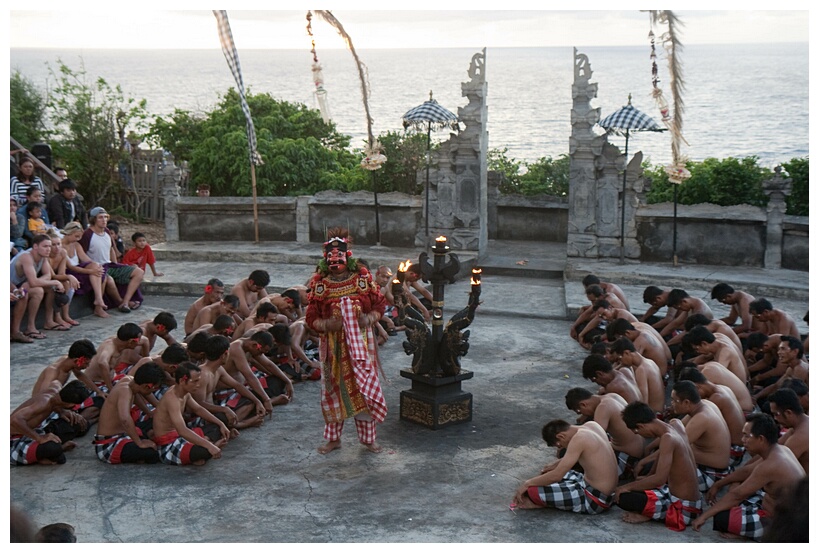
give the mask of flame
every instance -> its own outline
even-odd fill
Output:
[[[399,272],[406,272],[410,266],[412,264],[410,259],[409,259],[404,262],[400,263],[398,269]]]
[[[472,271],[473,275],[479,275],[482,273],[482,269],[480,268],[473,268]]]
[[[475,286],[476,285],[480,285],[481,283],[481,277],[482,269],[478,268],[473,268],[472,271],[472,277],[470,280],[471,285]]]
[[[392,280],[392,283],[395,284],[401,284],[401,282],[396,278]]]
[[[482,282],[478,279],[477,281],[475,278],[471,278],[470,280],[470,284],[474,286],[476,285],[480,285],[481,283]]]
[[[447,238],[445,236],[441,235],[435,239],[437,243],[438,242],[446,242]]]

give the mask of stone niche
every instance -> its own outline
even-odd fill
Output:
[[[180,197],[177,202],[178,216],[179,240],[197,242],[220,241],[232,241],[253,242],[255,238],[253,207],[252,201],[247,198],[229,197]],[[296,199],[285,197],[266,197],[258,199],[257,206],[260,241],[296,241]]]

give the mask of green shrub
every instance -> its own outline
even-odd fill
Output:
[[[45,139],[46,135],[45,114],[46,101],[44,96],[37,88],[35,84],[23,76],[19,71],[15,70],[10,79],[10,104],[9,121],[10,135],[24,147],[29,148],[34,144]]]
[[[796,215],[809,216],[809,158],[807,156],[802,158],[794,158],[787,162],[782,164],[783,167],[793,181],[791,194],[787,199],[787,213],[791,215]]]

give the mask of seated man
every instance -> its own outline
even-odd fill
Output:
[[[711,383],[728,387],[734,394],[742,409],[745,417],[758,409],[745,383],[734,374],[718,362],[710,361],[701,365],[697,365],[688,361],[680,365],[680,372],[687,367],[693,367],[699,370]]]
[[[719,333],[713,334],[704,327],[695,325],[686,335],[684,339],[700,357],[692,360],[698,364],[711,360],[718,362],[732,372],[741,380],[747,384],[749,378],[748,371],[743,356],[737,351],[736,347],[729,338]]]
[[[610,362],[600,354],[591,354],[584,361],[582,368],[583,377],[601,386],[598,394],[616,393],[628,402],[642,401],[642,397],[633,374],[630,370],[615,370]]]
[[[224,294],[224,284],[217,278],[210,279],[205,287],[204,294],[195,301],[187,311],[184,322],[184,331],[186,336],[190,335],[195,330],[194,323],[196,316],[202,308],[220,301]]]
[[[683,416],[682,422],[696,461],[700,493],[706,493],[713,483],[731,473],[731,436],[726,422],[716,405],[709,401],[701,399],[694,383],[690,381],[679,381],[673,385],[671,399],[672,407],[675,414]]]
[[[803,347],[802,343],[798,338],[791,336],[781,336],[778,351],[779,361],[779,365],[785,368],[785,372],[773,383],[761,389],[755,388],[753,396],[755,401],[760,404],[760,407],[766,410],[765,406],[762,402],[772,393],[780,388],[785,380],[791,378],[801,379],[808,385],[809,371],[809,364],[804,360]]]
[[[267,297],[268,294],[265,288],[270,282],[270,276],[265,270],[254,270],[248,277],[235,284],[231,291],[231,295],[236,296],[239,300],[239,304],[236,311],[242,319],[247,318],[256,304],[263,298]]]
[[[63,387],[72,374],[90,390],[102,396],[102,392],[84,372],[97,352],[92,343],[85,338],[74,342],[70,347],[67,355],[63,355],[46,367],[39,375],[32,391],[32,396],[47,390],[56,379]],[[58,413],[60,419],[54,422],[59,425],[72,426],[75,432],[80,431],[79,435],[84,434],[88,427],[97,421],[99,410],[102,404],[102,397],[100,397],[98,406],[81,407],[82,403],[63,410]],[[79,409],[79,413],[74,412]]]
[[[62,283],[54,277],[51,266],[48,261],[52,246],[52,239],[47,235],[43,234],[34,236],[31,249],[22,251],[10,260],[10,275],[11,283],[15,289],[21,291],[21,295],[17,300],[12,311],[11,332],[11,342],[30,343],[37,339],[46,339],[45,335],[38,331],[36,327],[36,317],[40,306],[47,293],[54,291],[65,294],[65,289]],[[26,330],[22,333],[20,329],[23,319],[27,313],[27,320]]]
[[[97,353],[93,358],[86,372],[87,377],[93,381],[103,394],[109,393],[113,387],[114,383],[136,362],[142,357],[141,348],[142,329],[134,323],[124,323],[118,330],[116,335],[105,340],[101,343]]]
[[[221,448],[229,439],[229,430],[222,422],[195,401],[190,395],[200,387],[201,369],[192,362],[182,362],[175,371],[176,382],[162,398],[154,414],[153,426],[156,443],[159,447],[160,460],[165,464],[176,465],[203,465],[208,459],[221,457]],[[221,430],[221,438],[214,444],[205,437],[201,428],[189,429],[186,424],[184,414],[187,411],[216,426]]]
[[[707,304],[701,299],[689,296],[687,292],[681,289],[672,289],[669,293],[666,300],[667,305],[675,309],[677,313],[675,317],[664,329],[660,334],[666,337],[670,345],[678,343],[681,338],[673,339],[684,331],[685,322],[688,317],[694,314],[700,314],[704,315],[710,319],[713,319],[713,315]]]
[[[617,483],[617,462],[605,432],[597,423],[591,421],[581,426],[571,425],[565,421],[557,419],[549,422],[543,427],[542,436],[549,446],[566,449],[564,456],[554,463],[544,468],[541,474],[525,481],[517,490],[511,506],[527,509],[540,508],[552,508],[586,514],[598,514],[609,510],[614,497],[613,493]],[[573,469],[576,463],[582,467],[582,473]]]
[[[279,323],[274,325],[268,330],[274,338],[275,345],[274,348],[268,355],[274,362],[292,381],[297,382],[308,380],[319,380],[321,377],[321,370],[316,368],[310,363],[303,367],[298,359],[293,357],[291,347],[293,342],[289,326]]]
[[[809,417],[804,413],[798,397],[792,389],[781,388],[769,396],[769,405],[772,416],[781,426],[788,429],[778,442],[791,450],[803,468],[807,476],[809,472]]]
[[[238,297],[232,294],[228,294],[220,301],[201,309],[195,318],[192,327],[195,330],[207,324],[213,324],[216,318],[221,315],[228,315],[233,318],[237,326],[242,322],[242,317],[238,316],[240,301]]]
[[[663,413],[665,409],[665,388],[660,370],[653,361],[641,355],[628,338],[620,338],[611,345],[610,350],[622,367],[632,370],[642,401],[649,404],[658,413]]]
[[[55,379],[44,391],[36,393],[13,411],[10,416],[10,459],[12,465],[51,464],[63,464],[67,461],[64,452],[75,448],[77,444],[72,441],[65,441],[57,435],[40,430],[41,425],[53,412],[71,408],[75,405],[84,401],[88,397],[89,391],[80,381],[73,381],[63,387]]]
[[[633,323],[623,319],[616,319],[610,327],[613,335],[612,342],[618,338],[623,337],[628,338],[633,344],[636,350],[643,356],[654,361],[660,371],[661,375],[665,378],[672,358],[670,350],[667,344],[655,329],[646,323],[640,322]]]
[[[653,409],[645,403],[637,402],[628,405],[624,410],[622,416],[626,426],[644,438],[656,440],[658,453],[649,475],[619,486],[616,491],[616,501],[619,507],[627,512],[623,516],[623,520],[630,523],[640,523],[652,520],[661,520],[672,530],[683,531],[702,510],[702,499],[698,484],[695,459],[682,424],[674,418],[670,424],[657,419]]]
[[[606,300],[611,305],[617,308],[623,307],[618,298],[608,295],[599,285],[590,285],[585,290],[586,296],[591,305],[582,308],[578,317],[572,325],[570,332],[571,337],[577,340],[580,345],[587,349],[605,334],[606,323],[597,316],[596,303],[602,300]]]
[[[164,310],[155,316],[153,320],[147,320],[140,323],[143,333],[143,337],[147,339],[147,351],[143,351],[143,356],[148,356],[155,346],[157,337],[162,338],[168,346],[178,343],[170,332],[177,328],[177,322],[173,314]]]
[[[749,335],[746,341],[746,347],[745,356],[752,385],[767,386],[776,381],[785,371],[785,367],[779,363],[778,349],[781,342],[782,334],[776,334],[769,336],[763,333],[755,332]]]
[[[728,428],[731,440],[730,457],[730,468],[734,469],[741,464],[746,450],[742,444],[742,431],[745,421],[745,416],[739,403],[731,389],[726,386],[712,383],[695,367],[686,367],[679,373],[679,382],[688,381],[693,382],[700,397],[713,403],[719,410]]]
[[[677,314],[676,310],[667,305],[667,297],[671,290],[663,290],[656,286],[649,286],[644,290],[643,297],[643,301],[651,306],[639,320],[649,324],[664,336],[667,334],[662,332],[668,324],[676,318]],[[661,318],[656,316],[656,313],[666,306],[666,312],[665,316]]]
[[[159,387],[165,377],[165,372],[156,363],[146,363],[137,370],[135,376],[124,376],[118,384],[111,391],[100,413],[98,428],[93,442],[97,456],[101,461],[112,464],[129,463],[143,463],[154,464],[159,462],[156,444],[145,435],[135,424],[132,415],[132,407],[138,395],[141,400],[141,404],[145,405],[147,401],[146,397]]]
[[[793,318],[787,313],[779,309],[775,309],[767,299],[763,298],[759,298],[750,303],[749,308],[752,315],[755,319],[767,325],[767,335],[780,334],[800,338],[800,334]]]
[[[609,436],[611,446],[615,452],[618,464],[618,477],[624,479],[632,477],[634,468],[639,460],[643,458],[645,446],[644,440],[626,427],[621,415],[622,411],[627,405],[624,399],[615,393],[600,395],[593,394],[584,388],[575,387],[569,390],[565,398],[567,408],[577,413],[586,419],[590,419],[597,423]]]
[[[197,334],[203,334],[207,337],[216,336],[224,336],[232,339],[236,333],[235,330],[237,327],[236,322],[230,314],[218,315],[212,324],[205,324],[195,330],[183,340],[190,346]]]
[[[729,325],[734,325],[734,331],[740,339],[746,338],[751,332],[763,332],[767,330],[766,325],[754,319],[751,314],[750,309],[750,304],[755,298],[746,292],[738,291],[726,283],[719,283],[712,288],[711,294],[711,298],[725,305],[730,306],[730,310],[729,315],[721,319],[725,323]],[[735,324],[739,318],[739,325]]]
[[[144,271],[135,266],[116,263],[118,256],[114,238],[107,226],[109,215],[102,207],[94,207],[89,212],[89,227],[85,230],[79,243],[86,255],[93,261],[103,266],[114,281],[122,298],[122,302],[118,307],[119,312],[128,313],[133,309],[139,308],[142,302],[142,295],[139,289],[144,276]]]
[[[794,378],[788,378],[782,384],[781,389],[789,389],[795,392],[799,400],[800,405],[804,411],[805,415],[809,415],[809,391],[808,387],[803,380]]]
[[[283,316],[284,320],[279,321],[279,311],[275,304],[271,301],[260,301],[249,317],[245,318],[235,329],[232,335],[233,338],[238,338],[244,336],[249,330],[257,325],[264,323],[272,325],[278,322],[287,322],[287,318]]]
[[[685,332],[689,331],[696,326],[703,326],[713,334],[719,333],[729,338],[736,347],[737,351],[744,357],[744,349],[741,341],[734,330],[720,319],[711,319],[701,314],[692,314],[686,320],[684,326]]]
[[[716,483],[709,491],[707,498],[711,506],[696,518],[692,526],[697,532],[710,518],[714,518],[713,529],[726,537],[741,536],[760,541],[763,534],[762,518],[775,515],[778,502],[785,499],[783,492],[807,476],[791,450],[778,444],[779,428],[771,416],[763,413],[750,415],[743,430],[744,446],[754,458],[745,465]],[[733,487],[717,501],[716,499],[719,489],[732,484],[740,484]]]
[[[301,300],[301,295],[298,289],[290,288],[279,294],[272,294],[269,296],[272,303],[277,309],[279,313],[287,318],[287,325],[304,315]]]
[[[596,275],[590,274],[583,278],[582,283],[584,289],[592,285],[597,285],[609,296],[615,296],[626,310],[630,310],[629,303],[622,289],[615,284],[601,281]]]

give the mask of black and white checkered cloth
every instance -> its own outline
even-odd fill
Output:
[[[656,123],[650,116],[628,104],[609,115],[599,122],[599,125],[611,133],[623,135],[627,132],[638,131],[649,131],[660,132],[666,130],[666,128]]]
[[[436,100],[431,99],[405,113],[403,117],[403,123],[405,128],[410,127],[426,129],[428,125],[434,130],[449,127],[455,130],[459,129],[458,124],[459,120],[457,116],[450,111],[438,104]]]
[[[254,125],[251,116],[250,109],[246,101],[245,90],[238,53],[236,49],[226,11],[222,10],[212,10],[217,20],[221,47],[225,57],[237,84],[242,109],[246,118],[248,139],[250,155],[250,162],[255,165],[262,165],[263,163],[261,156],[257,151],[257,143]]]

